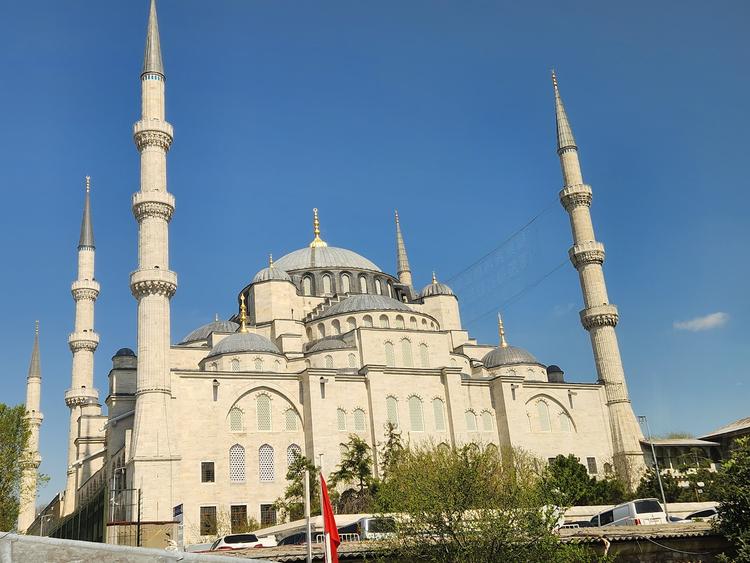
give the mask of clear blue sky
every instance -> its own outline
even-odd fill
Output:
[[[399,209],[417,285],[426,284],[433,268],[459,292],[469,330],[482,342],[496,341],[494,311],[502,306],[510,342],[530,349],[542,362],[562,365],[571,381],[594,381],[595,374],[588,337],[577,319],[582,300],[577,275],[566,259],[571,237],[565,213],[555,198],[561,182],[556,154],[550,67],[555,66],[581,153],[584,176],[594,189],[593,215],[598,239],[607,245],[606,275],[611,299],[620,309],[619,336],[635,412],[648,415],[654,432],[685,431],[699,434],[748,414],[748,299],[750,78],[747,2],[498,2],[470,1],[292,2],[160,0],[159,13],[167,78],[168,118],[177,131],[169,162],[169,188],[178,200],[171,231],[171,259],[181,282],[172,307],[173,341],[214,316],[231,314],[237,293],[265,263],[268,251],[278,256],[309,243],[312,206],[320,207],[323,236],[331,244],[356,250],[389,271],[395,270],[392,210]],[[22,403],[35,319],[41,319],[43,379],[42,470],[53,477],[40,499],[46,501],[64,486],[68,412],[62,394],[69,385],[71,359],[66,340],[74,319],[71,295],[85,174],[92,175],[98,276],[103,288],[96,310],[101,343],[96,358],[96,384],[104,399],[111,356],[117,348],[135,345],[135,302],[128,289],[128,275],[136,266],[136,224],[130,212],[130,195],[139,188],[138,156],[130,135],[140,110],[139,76],[147,15],[147,1],[34,0],[0,4],[0,107],[4,108],[0,141],[0,184],[3,190],[3,322],[0,329],[4,364],[3,403]],[[537,221],[478,265],[463,271],[540,213]],[[674,323],[697,320],[690,329],[677,329]]]

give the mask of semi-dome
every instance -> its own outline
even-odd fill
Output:
[[[497,347],[485,355],[482,360],[483,363],[486,368],[492,368],[520,364],[534,364],[541,365],[539,361],[528,351],[519,347],[507,345]]]
[[[368,270],[381,271],[378,266],[366,258],[348,249],[328,246],[316,246],[303,248],[292,252],[275,261],[273,267],[289,272],[299,270],[305,270],[313,268],[323,268],[344,269],[348,268]]]
[[[252,283],[255,283],[273,280],[286,281],[292,281],[289,275],[283,270],[278,268],[274,266],[265,268],[259,271],[253,278]]]
[[[254,352],[281,353],[276,345],[267,338],[258,334],[247,332],[237,332],[223,339],[213,347],[207,357],[212,357],[232,353]]]
[[[194,330],[181,340],[179,344],[184,344],[207,339],[211,333],[215,332],[226,333],[235,333],[240,326],[236,323],[229,321],[216,320],[206,324]]]
[[[432,280],[433,281],[422,289],[419,296],[422,298],[431,296],[444,295],[454,296],[455,295],[452,289],[448,285],[438,282],[436,278],[434,271]]]
[[[398,311],[413,312],[413,310],[405,304],[388,296],[368,294],[354,294],[333,305],[322,313],[319,318],[364,311]]]
[[[349,344],[342,339],[338,338],[327,338],[319,341],[312,345],[307,351],[308,353],[317,352],[328,350],[346,349],[354,347],[354,344]]]

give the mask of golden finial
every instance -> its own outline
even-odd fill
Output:
[[[35,323],[35,334],[38,335],[39,333],[39,320],[36,320]]]
[[[274,267],[273,258],[272,254],[270,252],[269,255],[269,268],[273,268]]]
[[[437,280],[435,271],[433,271],[432,274],[432,284],[437,284],[438,282]]]
[[[504,326],[502,318],[500,313],[498,313],[498,327],[500,346],[503,347],[507,347],[508,345],[505,336]]]
[[[314,230],[314,237],[313,241],[308,245],[312,248],[319,247],[326,247],[327,243],[323,241],[320,237],[320,224],[318,216],[318,208],[313,208],[314,218],[313,222]]]
[[[247,333],[248,331],[246,323],[247,321],[247,308],[245,302],[245,297],[243,293],[240,296],[241,305],[240,306],[240,324],[239,333]]]
[[[89,193],[90,191],[90,182],[91,178],[90,176],[86,176],[85,178],[86,188],[86,192]]]

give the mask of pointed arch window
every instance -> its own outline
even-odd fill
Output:
[[[230,410],[229,414],[230,430],[233,432],[239,432],[244,431],[244,414],[242,410],[238,407],[234,407]]]
[[[340,321],[337,319],[332,322],[332,324],[333,334],[338,335],[342,334],[341,333],[341,328]]]
[[[398,402],[396,398],[392,396],[388,396],[386,399],[386,410],[387,422],[388,422],[394,425],[394,427],[398,427],[399,422],[398,411]]]
[[[307,296],[312,295],[312,280],[310,276],[305,276],[303,279],[303,294]]]
[[[293,443],[288,446],[287,451],[287,467],[288,467],[295,463],[298,459],[302,457],[301,449],[299,445]]]
[[[235,444],[229,448],[229,474],[231,482],[244,482],[246,478],[245,471],[245,448],[239,444]]]
[[[412,349],[411,340],[405,338],[401,340],[402,357],[403,365],[406,367],[413,367]]]
[[[485,410],[481,414],[483,431],[488,432],[492,432],[493,428],[492,416],[490,412]]]
[[[408,401],[409,411],[410,417],[411,431],[415,431],[420,432],[424,431],[423,408],[421,399],[416,396],[411,396]]]
[[[388,295],[389,297],[393,298],[393,287],[391,282],[389,280],[387,283],[387,287]]]
[[[366,314],[363,318],[363,325],[366,327],[373,327],[373,320],[371,316]]]
[[[321,323],[317,325],[318,335],[319,338],[321,338],[325,337],[325,325],[322,323]]]
[[[270,482],[274,480],[274,475],[275,471],[274,464],[274,448],[268,444],[265,444],[259,447],[259,480],[262,482]]]
[[[429,351],[427,343],[421,343],[419,346],[419,351],[421,366],[425,368],[429,368]]]
[[[375,282],[375,286],[376,292],[378,295],[382,295],[382,285],[380,280],[376,278]]]
[[[395,367],[395,359],[394,348],[393,343],[389,342],[385,342],[384,345],[386,364],[389,367]]]
[[[432,402],[434,419],[435,423],[435,430],[440,432],[445,431],[445,423],[444,404],[443,400],[439,398],[435,398]]]
[[[322,279],[323,281],[323,291],[324,295],[330,295],[332,292],[332,287],[331,276],[327,274],[324,274]]]
[[[395,321],[395,328],[402,329],[406,328],[405,327],[405,322],[403,316],[399,315],[397,315]]]
[[[472,432],[477,432],[477,416],[475,412],[471,410],[467,410],[465,413],[467,431]]]
[[[255,371],[263,371],[263,363],[264,365],[263,359],[259,358],[255,358],[254,363]]]
[[[360,276],[359,279],[359,283],[360,293],[364,294],[368,293],[367,288],[367,281],[365,276]]]
[[[356,358],[355,354],[351,353],[349,354],[348,355],[348,364],[349,368],[356,368]]]
[[[235,358],[233,358],[230,363],[232,371],[236,372],[240,371],[240,363],[239,359]]]
[[[381,328],[389,328],[390,326],[388,316],[383,314],[379,317],[380,325]]]
[[[346,323],[347,321],[347,327],[348,331],[350,331],[356,329],[356,319],[353,317],[348,317]]]
[[[298,417],[295,411],[291,408],[285,411],[285,431],[296,431],[298,428]]]
[[[562,412],[559,415],[560,428],[562,432],[567,432],[565,433],[573,432],[573,425],[571,419],[566,413]]]
[[[271,410],[271,401],[269,396],[265,394],[261,394],[256,398],[257,421],[257,426],[259,431],[271,431],[272,427]]]
[[[358,408],[355,409],[353,414],[354,416],[354,427],[355,431],[360,432],[365,431],[365,415],[364,410]]]
[[[536,405],[537,409],[537,414],[539,426],[539,430],[543,432],[550,432],[551,428],[550,423],[549,408],[546,402],[542,400],[539,400]]]
[[[326,368],[331,369],[334,367],[333,361],[333,357],[330,355],[326,355],[324,359]]]
[[[345,293],[350,293],[351,289],[351,279],[349,275],[345,273],[341,275],[341,280],[342,292]]]
[[[343,409],[339,408],[337,410],[337,426],[339,431],[346,431],[346,413]]]
[[[410,327],[413,329],[418,329],[418,323],[416,318],[414,317],[410,317]]]

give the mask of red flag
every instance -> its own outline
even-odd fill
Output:
[[[326,563],[338,563],[338,557],[337,550],[340,543],[340,540],[331,503],[329,497],[326,484],[322,474],[320,475],[321,487],[322,509],[324,525],[325,549]]]

